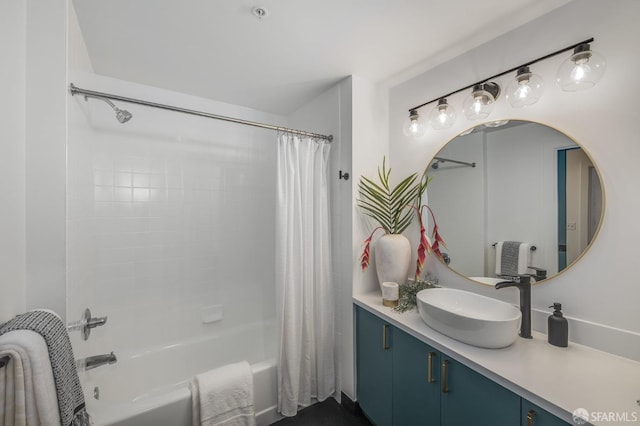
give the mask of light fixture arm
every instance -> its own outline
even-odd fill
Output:
[[[586,44],[593,42],[594,38],[593,37],[574,44],[548,54],[533,60],[509,69],[469,85],[433,99],[409,109],[409,113],[415,113],[418,109],[444,98],[447,98],[455,94],[471,88],[476,85],[481,84],[493,79],[518,70],[523,67],[525,67],[573,49]]]

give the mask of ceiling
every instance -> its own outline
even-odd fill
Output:
[[[567,3],[569,0],[327,0],[319,1],[295,0],[73,0],[74,5],[94,71],[99,74],[283,115],[287,115],[340,80],[352,74],[380,84],[393,85],[414,76]],[[254,6],[265,8],[269,15],[260,19],[251,13]]]

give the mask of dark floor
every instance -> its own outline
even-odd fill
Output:
[[[371,424],[362,414],[354,415],[332,398],[328,399],[320,403],[315,404],[302,410],[294,417],[286,418],[272,424],[272,426],[290,426],[294,425],[311,426],[371,426]]]

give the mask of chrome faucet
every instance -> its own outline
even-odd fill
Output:
[[[531,331],[531,275],[519,275],[512,280],[500,282],[495,285],[495,289],[499,289],[509,287],[517,287],[520,294],[520,308],[522,315],[521,327],[520,332],[520,337],[530,339],[532,338]]]
[[[113,364],[117,362],[117,358],[113,351],[109,354],[104,354],[100,355],[92,356],[76,361],[76,365],[78,369],[85,370],[90,370],[96,368],[100,366],[109,364]]]

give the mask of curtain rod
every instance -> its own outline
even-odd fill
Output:
[[[84,89],[77,87],[72,82],[69,86],[69,90],[72,96],[79,94],[95,97],[100,97],[130,103],[178,112],[209,118],[220,120],[256,127],[269,129],[304,136],[325,140],[329,142],[333,141],[333,135],[326,135],[300,130],[267,124],[225,116],[194,110],[163,104],[101,92]]]
[[[429,104],[448,97],[473,87],[478,84],[480,84],[501,76],[518,70],[523,67],[528,66],[541,61],[565,52],[576,48],[581,45],[590,43],[594,41],[594,38],[590,38],[571,45],[548,54],[520,65],[486,78],[476,83],[471,84],[459,89],[438,97],[409,109],[410,113]]]

